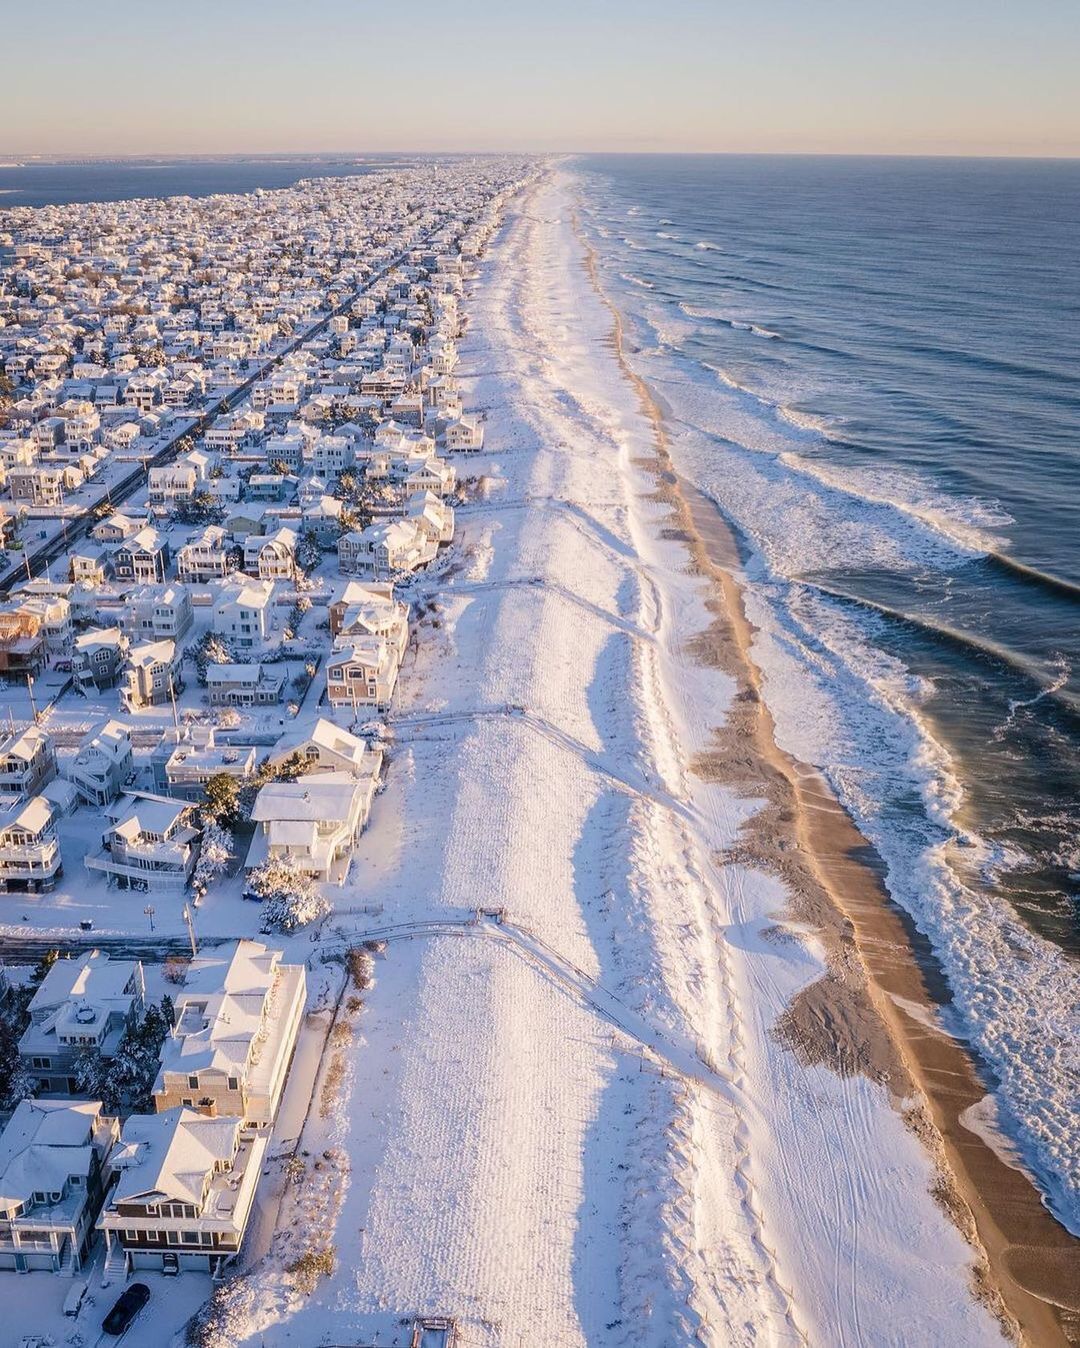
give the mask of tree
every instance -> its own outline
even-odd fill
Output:
[[[206,686],[207,667],[211,664],[229,664],[233,662],[233,652],[225,639],[217,633],[208,630],[195,646],[194,657],[199,683]]]
[[[51,948],[42,954],[30,976],[30,981],[34,984],[40,984],[44,979],[59,957],[59,951]]]
[[[331,906],[319,891],[313,879],[287,858],[271,857],[250,873],[248,882],[249,890],[265,903],[261,928],[264,932],[292,932],[329,914]]]
[[[222,832],[233,829],[241,822],[238,803],[239,793],[239,785],[236,778],[226,773],[219,773],[209,777],[204,790],[204,798],[201,808],[203,819],[209,823],[219,825]],[[208,840],[204,835],[203,845],[204,851]]]
[[[33,1094],[36,1081],[18,1051],[19,1041],[29,1022],[28,1005],[34,991],[33,986],[13,987],[0,1005],[0,1111],[13,1110],[21,1100]]]
[[[193,875],[194,888],[205,893],[211,885],[224,875],[233,856],[235,843],[232,832],[219,822],[212,820],[204,828],[199,857]],[[233,796],[233,809],[238,804]]]
[[[126,1028],[114,1056],[106,1057],[96,1048],[86,1048],[77,1056],[74,1072],[80,1091],[100,1100],[106,1113],[115,1114],[122,1112],[150,1113],[153,1106],[152,1092],[159,1066],[161,1047],[174,1018],[172,998],[165,996],[160,1007],[152,1003],[147,1006],[141,1019]]]
[[[307,528],[302,532],[297,544],[295,555],[297,564],[306,571],[313,571],[319,566],[322,560],[322,551],[316,534],[313,529]]]

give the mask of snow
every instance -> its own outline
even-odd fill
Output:
[[[483,269],[464,352],[469,404],[488,408],[486,452],[475,469],[496,479],[485,501],[458,510],[460,537],[399,683],[387,780],[321,944],[377,931],[389,941],[362,1009],[345,1016],[349,1046],[326,1056],[300,1151],[335,1159],[285,1195],[275,1244],[244,1287],[246,1345],[406,1341],[414,1314],[454,1314],[474,1344],[657,1345],[775,1342],[995,1342],[999,1329],[970,1293],[972,1253],[929,1195],[935,1168],[877,1083],[803,1067],[774,1041],[771,1027],[791,996],[824,969],[812,941],[771,937],[785,896],[776,880],[713,861],[753,805],[685,771],[731,694],[726,676],[690,662],[681,644],[708,624],[703,593],[676,542],[663,542],[634,457],[649,450],[649,429],[607,346],[610,323],[582,268],[565,180],[556,179],[517,212]],[[334,1244],[336,1269],[306,1296],[281,1271],[299,1252]],[[505,909],[506,919],[469,923],[476,908]]]
[[[285,938],[286,960],[335,954],[364,934],[386,938],[372,989],[337,991],[327,965],[294,1069],[309,1081],[323,1024],[327,1038],[305,1119],[293,1081],[274,1138],[249,1265],[235,1298],[243,1348],[408,1342],[413,1315],[455,1315],[470,1345],[646,1348],[774,1342],[991,1344],[1000,1331],[971,1293],[972,1252],[929,1194],[936,1171],[878,1083],[802,1066],[774,1040],[773,1025],[791,996],[824,970],[812,940],[771,938],[785,899],[778,881],[715,860],[754,805],[686,771],[732,696],[729,678],[692,662],[683,645],[710,622],[703,590],[676,541],[661,538],[661,513],[635,460],[651,450],[650,429],[610,350],[611,317],[589,284],[573,227],[569,179],[556,172],[516,208],[481,270],[463,350],[467,406],[487,409],[485,446],[469,468],[492,479],[486,498],[458,510],[459,537],[445,566],[417,580],[408,598],[424,612],[396,693],[386,782],[319,940]],[[208,930],[252,935],[261,916],[231,879],[210,895],[197,920]],[[154,1304],[155,1344],[165,1344],[206,1279],[184,1274]],[[333,1245],[335,1270],[306,1294],[285,1270],[300,1256]],[[92,883],[53,907],[83,906],[109,924]],[[73,870],[86,839],[64,837]],[[505,910],[504,920],[472,921],[477,908]],[[67,1287],[39,1277],[44,1297]]]

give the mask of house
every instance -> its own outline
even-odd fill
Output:
[[[201,801],[205,795],[205,788],[211,777],[225,775],[241,783],[251,777],[255,767],[256,755],[253,747],[217,746],[214,726],[193,725],[167,731],[150,757],[155,790],[178,799]]]
[[[128,593],[121,625],[131,640],[178,640],[191,629],[194,619],[194,614],[190,592],[183,583],[143,585]]]
[[[105,583],[110,565],[110,555],[106,549],[100,546],[86,548],[73,551],[69,554],[69,577],[73,583],[98,587]]]
[[[449,543],[453,539],[455,523],[454,510],[448,503],[431,492],[413,494],[408,500],[406,511],[406,518],[414,521],[430,540],[437,544]]]
[[[30,1021],[19,1042],[19,1057],[37,1080],[40,1093],[66,1095],[79,1093],[75,1075],[77,1058],[85,1048],[95,1048],[105,1057],[113,1057],[127,1028],[134,1025],[142,1014],[145,1001],[145,985],[141,963],[135,960],[114,959],[96,949],[75,958],[55,960],[27,1007]]]
[[[302,505],[302,516],[303,530],[312,532],[321,548],[335,545],[342,530],[342,515],[345,505],[339,498],[320,493],[316,498]]]
[[[439,496],[445,496],[453,492],[456,486],[456,470],[453,465],[434,458],[429,458],[412,469],[404,479],[404,488],[407,495],[418,493],[431,492]]]
[[[0,892],[18,891],[39,893],[53,889],[62,870],[62,861],[56,829],[59,811],[45,795],[34,795],[0,812]]]
[[[87,736],[74,757],[65,767],[65,775],[87,805],[104,806],[115,800],[133,772],[133,758],[130,732],[124,724],[115,720],[108,720]]]
[[[274,584],[271,580],[243,578],[221,582],[213,608],[212,623],[214,632],[223,637],[236,649],[250,649],[268,642],[271,630],[271,608]]]
[[[162,1047],[161,1062],[153,1093],[155,1110],[160,1113],[181,1105],[211,1116],[235,1116],[253,1124],[271,1124],[275,1118],[304,1013],[307,980],[303,964],[282,964],[282,951],[269,949],[259,941],[242,939],[191,960],[183,988],[175,994],[176,1025]]]
[[[84,858],[88,870],[106,875],[110,884],[115,881],[119,888],[177,893],[183,890],[189,881],[197,858],[199,830],[195,825],[195,808],[193,804],[143,792],[125,792],[117,802],[103,811],[110,822],[103,834],[102,852]]]
[[[8,471],[7,482],[12,501],[30,507],[58,510],[64,506],[66,497],[77,490],[83,484],[84,476],[80,469],[72,464],[50,466],[34,465],[13,467]]]
[[[99,1102],[27,1099],[20,1102],[0,1137],[0,1268],[24,1272],[41,1269],[72,1275],[80,1271],[86,1258],[110,1178],[108,1159],[119,1138],[118,1121],[105,1115]]]
[[[193,501],[197,492],[204,489],[205,471],[200,475],[199,466],[188,456],[167,464],[151,467],[148,472],[149,505],[157,512],[167,513]],[[206,455],[199,455],[200,460],[205,463]]]
[[[48,734],[36,726],[32,726],[21,732],[13,731],[0,739],[0,794],[16,795],[26,798],[38,793],[42,787],[56,776],[57,767],[55,750]]]
[[[400,665],[400,656],[395,645],[381,635],[338,638],[334,649],[326,664],[328,701],[333,708],[350,707],[354,710],[362,706],[369,706],[383,711],[389,708]]]
[[[208,664],[206,675],[210,706],[246,707],[274,705],[280,701],[287,676],[282,670],[272,665],[250,664]]]
[[[132,538],[147,526],[147,518],[136,518],[115,511],[95,525],[91,531],[91,537],[97,541],[107,544],[118,544]]]
[[[240,1117],[210,1118],[184,1106],[151,1115],[132,1115],[125,1123],[111,1163],[119,1176],[96,1223],[107,1239],[106,1269],[124,1276],[132,1270],[151,1269],[169,1273],[193,1270],[217,1274],[225,1261],[237,1255],[247,1227],[269,1138],[268,1130],[246,1126]]]
[[[375,790],[375,776],[357,779],[349,772],[329,772],[291,782],[271,782],[259,790],[250,817],[261,826],[253,838],[245,864],[250,871],[270,858],[286,859],[319,881],[344,884],[354,847],[368,815]]]
[[[264,444],[263,453],[266,465],[273,471],[282,471],[295,474],[299,473],[304,463],[305,451],[309,442],[308,437],[298,432],[291,432],[285,436],[269,436]]]
[[[114,555],[114,572],[119,581],[161,582],[165,580],[170,560],[170,550],[166,538],[153,527],[145,527],[119,544]]]
[[[280,578],[292,579],[296,573],[295,555],[297,536],[292,528],[282,527],[267,535],[250,535],[243,541],[244,571],[265,580]]]
[[[42,615],[16,599],[0,609],[0,674],[23,678],[27,675],[37,673],[47,661],[47,649]]]
[[[118,681],[123,664],[127,657],[130,643],[119,627],[93,629],[75,637],[72,658],[72,670],[76,686],[86,695],[113,687]]]
[[[232,560],[225,529],[217,525],[207,525],[177,550],[177,575],[183,581],[204,582],[225,577],[232,568]]]
[[[355,462],[355,450],[353,441],[342,435],[320,435],[311,446],[310,455],[310,465],[313,472],[326,481],[335,478],[344,470],[352,467]]]
[[[395,520],[373,523],[361,532],[351,531],[341,536],[338,542],[339,570],[344,574],[355,574],[383,580],[390,579],[397,573],[413,571],[433,561],[438,545],[432,542],[414,520]]]
[[[389,582],[363,582],[354,580],[346,582],[337,590],[329,607],[330,632],[332,637],[374,635],[382,636],[396,649],[399,659],[404,657],[409,638],[409,609],[406,604],[393,598],[393,584]]]
[[[476,452],[482,450],[484,441],[484,428],[478,418],[465,415],[448,422],[443,433],[443,442],[447,452]]]
[[[382,750],[368,747],[366,741],[339,727],[327,719],[321,717],[304,726],[293,730],[280,738],[267,758],[267,766],[274,771],[281,769],[287,762],[300,760],[305,774],[328,772],[346,772],[358,778],[377,777],[382,761]]]
[[[131,711],[168,702],[177,693],[184,689],[181,675],[182,655],[173,640],[164,640],[144,642],[130,648],[124,669],[121,690],[121,700],[126,710]]]

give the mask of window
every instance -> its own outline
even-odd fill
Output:
[[[193,1089],[197,1089],[199,1085],[199,1080],[197,1076],[188,1076],[188,1086]]]
[[[237,1090],[239,1087],[239,1083],[238,1078],[234,1076],[229,1076],[227,1082],[229,1090]]]
[[[32,1060],[32,1067],[39,1069],[47,1069],[51,1067],[51,1059],[46,1057],[34,1057]]]
[[[184,1244],[200,1244],[200,1233],[196,1231],[183,1231],[181,1234],[181,1242]]]
[[[170,1246],[179,1244],[180,1237],[180,1233],[174,1230],[169,1230],[167,1233],[167,1242]]]

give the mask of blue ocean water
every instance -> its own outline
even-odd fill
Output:
[[[681,469],[716,501],[746,546],[751,608],[762,630],[761,649],[775,699],[796,702],[784,716],[789,744],[826,769],[857,815],[907,843],[891,857],[894,883],[903,869],[926,892],[946,862],[965,885],[1011,908],[1027,926],[1072,952],[1079,950],[1080,614],[1080,166],[1078,162],[707,156],[597,156],[576,161],[584,223],[606,285],[630,323],[634,361],[667,409]]]
[[[62,162],[31,162],[0,167],[0,208],[121,200],[182,195],[198,197],[222,193],[240,193],[260,189],[271,190],[291,186],[302,178],[358,175],[389,168],[401,162],[399,156],[296,156],[237,158],[182,158],[101,160]]]

